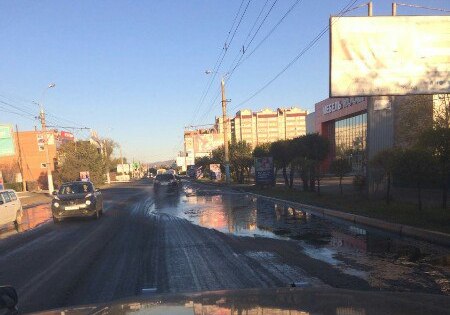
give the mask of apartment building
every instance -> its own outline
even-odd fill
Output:
[[[291,139],[306,134],[306,118],[307,112],[295,107],[291,108],[277,108],[276,110],[266,109],[257,112],[253,112],[247,109],[238,111],[235,116],[230,120],[231,130],[231,136],[234,141],[245,141],[255,147],[259,144],[280,140]]]

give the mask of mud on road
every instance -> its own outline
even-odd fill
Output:
[[[116,186],[103,191],[107,201],[104,215],[99,221],[75,219],[66,221],[58,225],[45,221],[34,227],[15,234],[9,234],[0,240],[0,284],[12,284],[18,290],[22,312],[28,312],[66,306],[109,301],[142,294],[143,289],[155,289],[158,293],[203,291],[208,290],[248,288],[285,287],[294,282],[303,286],[325,286],[361,290],[378,290],[387,280],[378,274],[379,283],[370,278],[376,268],[353,258],[358,256],[355,251],[353,256],[339,252],[335,253],[332,259],[341,259],[348,268],[331,263],[318,256],[314,257],[321,248],[286,236],[301,225],[300,216],[293,221],[287,217],[289,224],[281,224],[285,214],[278,216],[271,206],[232,192],[209,191],[204,187],[193,187],[196,195],[188,197],[184,193],[168,195],[155,195],[149,182],[139,182],[133,184]],[[428,278],[418,277],[424,283],[413,289],[418,292],[441,293],[440,286],[431,287],[428,283],[436,280],[428,274]],[[387,289],[411,291],[410,282],[394,282]],[[349,266],[364,270],[364,276],[355,272]],[[409,271],[414,270],[419,273],[417,267],[409,266]],[[322,225],[315,222],[317,229]]]

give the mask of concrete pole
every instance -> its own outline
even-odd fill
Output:
[[[48,180],[48,190],[51,195],[54,190],[53,180],[51,166],[49,158],[49,136],[47,132],[46,125],[44,108],[43,107],[41,103],[40,114],[40,118],[43,136],[45,143],[46,151],[45,149],[46,157],[47,178]]]
[[[226,182],[230,184],[230,174],[229,155],[229,146],[228,142],[227,123],[227,116],[226,111],[227,101],[225,95],[225,86],[224,79],[223,77],[221,81],[222,103],[223,122],[224,142],[224,160],[225,164]]]
[[[397,14],[397,5],[394,1],[392,4],[392,16],[396,16]]]
[[[371,0],[368,4],[368,16],[372,16],[373,14],[373,5]]]

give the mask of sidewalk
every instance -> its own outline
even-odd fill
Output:
[[[257,190],[253,184],[231,184],[202,181],[196,181],[196,182],[208,185],[224,187],[228,187],[236,190],[250,194],[257,197],[263,197],[274,201],[284,203],[299,208],[304,208],[319,216],[326,217],[333,217],[376,228],[406,236],[415,238],[446,246],[450,246],[450,234],[437,231],[409,225],[401,223],[396,223],[385,220],[364,215],[355,214],[350,211],[344,211],[301,202],[287,198],[272,196],[276,194],[276,189]]]
[[[43,191],[41,192],[17,192],[18,197],[21,202],[23,208],[25,209],[33,207],[41,204],[50,203],[52,198],[52,197],[48,195],[48,191]]]

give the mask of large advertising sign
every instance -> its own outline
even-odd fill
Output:
[[[193,134],[185,134],[185,146],[187,154],[192,154],[195,152],[196,155],[204,153],[211,153],[215,149],[223,144],[223,134],[212,133],[204,134],[197,134],[191,133]]]
[[[132,168],[130,164],[117,164],[117,173],[128,173],[132,171]]]
[[[14,143],[13,134],[11,126],[7,125],[0,125],[0,157],[5,156],[10,156],[15,154],[15,148]]]
[[[450,16],[381,16],[377,17],[330,17],[330,97],[424,94],[450,93],[450,27]]]
[[[256,184],[270,185],[273,184],[274,179],[274,175],[273,158],[271,157],[263,157],[259,158],[255,158],[255,180]]]

